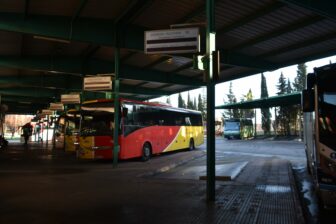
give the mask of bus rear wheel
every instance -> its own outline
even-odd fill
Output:
[[[191,138],[189,144],[189,151],[191,151],[195,149],[194,139]]]
[[[151,155],[151,147],[149,143],[145,143],[143,146],[142,151],[142,161],[148,161],[150,159]]]

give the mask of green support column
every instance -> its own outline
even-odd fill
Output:
[[[56,128],[56,119],[57,121],[56,117],[57,118],[56,114],[57,116],[57,111],[55,111],[53,117],[53,126],[54,124],[53,129],[52,146],[52,150],[55,150],[56,146],[56,138],[55,134]]]
[[[64,152],[66,148],[66,143],[65,139],[67,128],[67,124],[68,126],[67,121],[68,123],[67,119],[65,119],[65,123],[65,127],[63,135],[63,148]],[[66,118],[67,114],[68,109],[68,105],[65,104],[64,107],[65,118]]]
[[[256,108],[254,111],[255,120],[254,131],[254,138],[258,137],[257,136],[257,121],[256,118],[257,120],[256,116],[257,118],[256,112]]]
[[[120,50],[119,48],[115,48],[115,70],[114,89],[114,134],[113,138],[114,142],[113,155],[113,167],[116,167],[118,162],[119,144],[118,138],[119,134],[119,129],[120,125],[119,124],[119,106],[120,108],[119,101],[119,76]]]
[[[206,54],[208,58],[208,65],[206,70],[207,90],[207,200],[210,202],[215,201],[215,139],[215,86],[213,74],[213,63],[212,52],[215,51],[215,13],[214,0],[207,0],[206,5],[207,31],[206,29]]]
[[[48,137],[49,122],[49,115],[46,115],[47,119],[46,132],[47,130],[46,137],[46,148],[48,151],[48,139],[49,135]]]

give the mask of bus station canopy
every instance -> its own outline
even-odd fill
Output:
[[[120,97],[145,100],[198,88],[204,86],[203,71],[193,68],[193,54],[144,54],[144,32],[151,30],[170,29],[171,27],[196,26],[201,30],[201,50],[204,51],[204,35],[206,21],[205,0],[99,0],[13,0],[9,1],[0,1],[0,85],[1,103],[8,106],[8,113],[35,113],[37,109],[46,109],[50,102],[58,102],[61,94],[82,91],[84,75],[113,74],[116,47],[120,48]],[[216,48],[220,53],[220,65],[221,71],[216,82],[219,83],[236,79],[336,54],[336,2],[323,0],[316,1],[306,0],[235,0],[217,0],[215,8],[216,38]],[[89,93],[89,98],[105,96],[100,93]]]
[[[281,106],[285,106],[296,105],[301,104],[301,93],[295,92],[297,93],[293,93],[276,96],[248,101],[241,102],[237,103],[227,104],[219,106],[216,106],[216,109],[248,109],[263,108],[267,108]]]

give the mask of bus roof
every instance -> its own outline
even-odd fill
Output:
[[[201,112],[199,111],[182,108],[177,108],[170,105],[164,104],[160,104],[156,102],[146,102],[128,99],[122,98],[119,99],[121,103],[132,103],[146,105],[155,107],[159,107],[165,110],[173,111],[176,112],[189,113],[200,114]],[[107,107],[112,107],[111,103],[115,102],[114,101],[113,99],[97,99],[95,100],[91,100],[83,102],[81,108],[84,110],[93,110],[89,108],[94,108],[95,106],[96,110],[100,110],[98,108],[105,111]],[[108,112],[115,112],[113,111],[106,111]]]

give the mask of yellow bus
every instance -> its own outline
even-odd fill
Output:
[[[67,113],[62,115],[58,118],[56,131],[55,132],[55,143],[56,149],[63,149],[67,152],[69,152],[73,153],[76,151],[76,147],[75,142],[77,142],[78,133],[79,131],[80,117],[80,113],[79,111],[74,109],[70,109]]]

